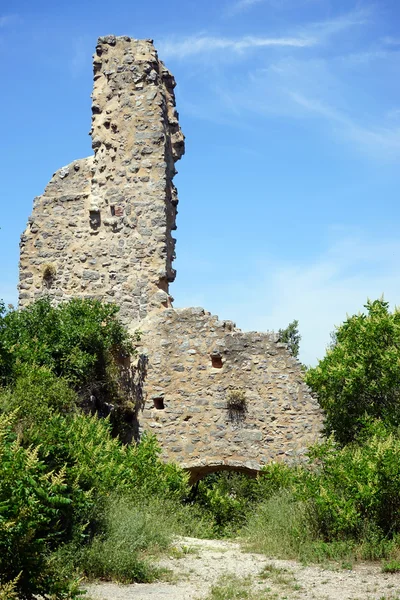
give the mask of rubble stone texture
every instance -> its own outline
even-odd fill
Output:
[[[150,430],[156,434],[162,446],[163,456],[190,468],[194,478],[205,472],[226,467],[253,472],[272,460],[294,461],[302,458],[307,446],[318,438],[322,425],[322,413],[303,382],[300,364],[274,334],[243,333],[228,321],[222,321],[199,308],[174,310],[171,306],[168,284],[174,280],[175,241],[173,237],[178,199],[173,180],[176,162],[184,153],[184,138],[179,126],[174,97],[175,80],[159,59],[151,40],[133,40],[128,37],[107,36],[99,39],[94,58],[94,78],[91,133],[94,156],[78,160],[56,172],[42,196],[35,198],[33,212],[21,240],[19,299],[21,308],[45,294],[58,302],[73,297],[92,297],[114,302],[120,306],[122,320],[131,330],[139,326],[143,333],[141,351],[148,359],[143,391],[145,403],[139,415],[139,431]]]
[[[107,36],[99,39],[94,60],[94,83],[92,99],[92,143],[94,157],[77,161],[57,171],[41,197],[35,199],[33,214],[21,239],[20,284],[20,307],[46,293],[59,300],[75,296],[99,298],[117,303],[121,308],[121,316],[127,324],[144,318],[150,309],[171,305],[167,285],[176,278],[172,265],[175,241],[170,234],[175,227],[177,196],[172,180],[175,173],[174,163],[184,153],[184,138],[179,127],[174,95],[175,80],[158,58],[152,42]]]

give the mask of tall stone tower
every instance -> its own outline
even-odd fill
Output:
[[[174,97],[175,80],[159,59],[151,40],[133,40],[128,37],[107,36],[99,38],[94,57],[94,77],[91,133],[94,156],[76,161],[56,172],[42,196],[35,199],[33,212],[21,241],[19,301],[22,307],[45,293],[58,301],[74,297],[94,297],[114,302],[120,306],[122,319],[131,325],[145,317],[153,308],[170,306],[168,284],[176,278],[173,266],[175,240],[171,233],[175,228],[176,207],[178,202],[176,189],[172,181],[175,173],[175,163],[184,153],[184,138],[179,126]]]

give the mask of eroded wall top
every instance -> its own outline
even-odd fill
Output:
[[[24,306],[45,293],[58,300],[74,297],[95,297],[117,303],[121,308],[121,319],[131,324],[145,317],[150,310],[171,305],[167,285],[176,278],[172,264],[175,254],[172,232],[175,228],[177,193],[172,181],[176,171],[174,164],[184,152],[184,138],[179,126],[174,97],[174,78],[159,59],[151,40],[133,40],[128,37],[107,36],[99,38],[94,59],[94,78],[91,133],[94,157],[79,160],[57,171],[42,196],[35,199],[33,211],[21,240],[20,277],[20,305]]]
[[[141,324],[143,351],[148,357],[144,407],[139,416],[140,427],[156,434],[162,448],[164,458],[176,462],[189,469],[193,475],[223,468],[231,468],[256,472],[271,461],[282,461],[293,463],[304,460],[308,446],[318,441],[323,425],[323,417],[321,409],[304,382],[301,365],[274,333],[242,332],[230,321],[222,321],[200,308],[168,309],[150,316]]]

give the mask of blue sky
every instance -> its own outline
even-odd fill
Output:
[[[18,243],[36,195],[40,195],[54,171],[77,158],[90,155],[90,97],[92,82],[91,56],[98,36],[110,33],[154,40],[160,56],[177,78],[177,104],[188,150],[178,166],[177,184],[180,198],[177,237],[177,281],[170,287],[177,306],[202,306],[223,318],[233,319],[242,329],[275,330],[298,318],[303,339],[301,359],[309,365],[323,356],[333,327],[361,308],[368,297],[375,298],[383,293],[392,306],[400,303],[400,200],[400,5],[398,0],[361,1],[341,0],[139,0],[92,1],[0,0],[1,153],[0,296],[7,302],[16,302]]]

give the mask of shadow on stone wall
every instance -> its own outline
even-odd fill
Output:
[[[145,402],[144,393],[144,385],[146,380],[148,363],[148,357],[144,354],[140,354],[137,358],[136,364],[132,364],[130,357],[121,368],[120,373],[120,386],[124,399],[125,408],[124,415],[125,426],[120,437],[123,443],[138,442],[140,439],[140,431],[139,412],[143,411]]]

